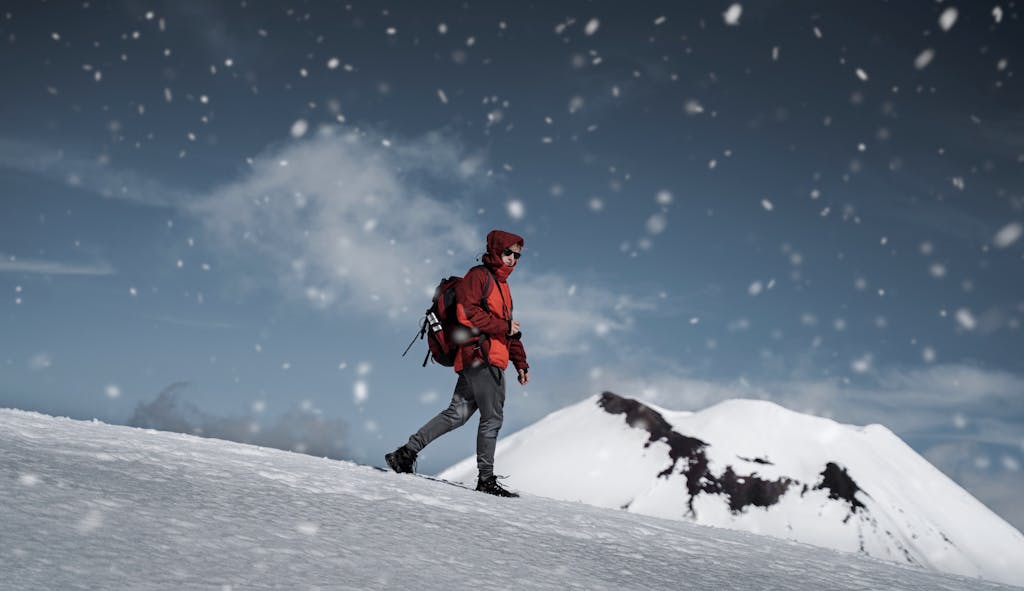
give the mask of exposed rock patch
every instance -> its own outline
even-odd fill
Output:
[[[710,471],[705,450],[708,446],[707,442],[675,432],[671,425],[656,411],[634,399],[625,398],[610,392],[604,392],[597,403],[608,413],[624,415],[629,427],[645,429],[650,434],[644,447],[648,447],[655,442],[662,441],[668,445],[671,464],[657,476],[666,478],[676,471],[677,466],[683,464],[678,473],[685,475],[689,497],[687,504],[691,514],[695,514],[693,503],[695,497],[700,493],[725,495],[728,499],[730,510],[736,513],[742,512],[747,506],[769,507],[777,503],[779,498],[797,481],[786,478],[775,480],[764,480],[755,474],[738,475],[730,464],[721,475],[717,476]],[[745,461],[771,465],[767,460],[739,458]]]

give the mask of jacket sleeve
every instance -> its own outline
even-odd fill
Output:
[[[527,361],[525,349],[520,339],[514,339],[509,341],[509,357],[514,366],[517,370],[528,370],[529,366]]]
[[[508,334],[510,327],[510,322],[485,310],[481,304],[485,296],[484,291],[488,284],[485,270],[476,269],[469,272],[456,288],[456,311],[458,321],[465,326],[476,329],[482,333],[493,338],[501,338]]]

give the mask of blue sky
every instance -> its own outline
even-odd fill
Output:
[[[883,423],[1017,527],[1024,528],[1024,507],[1015,493],[1024,485],[1024,361],[1021,357],[1024,130],[1019,7],[943,2],[787,2],[511,5],[463,3],[232,3],[122,1],[65,3],[13,2],[0,9],[0,71],[5,82],[0,110],[0,405],[126,424],[141,415],[181,420],[210,434],[234,437],[375,463],[447,403],[455,377],[448,369],[419,367],[424,345],[401,357],[438,278],[472,267],[488,230],[499,227],[526,237],[525,256],[510,279],[532,369],[530,387],[510,389],[504,434],[605,388],[673,409],[698,409],[730,397],[757,397],[852,424]],[[437,471],[472,453],[475,429],[467,427],[434,443],[421,458],[421,470]]]

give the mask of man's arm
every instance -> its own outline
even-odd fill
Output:
[[[509,340],[509,358],[517,370],[528,371],[529,366],[524,347],[521,340],[517,339]]]

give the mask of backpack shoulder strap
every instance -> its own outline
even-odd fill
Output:
[[[484,265],[478,265],[486,270],[488,278],[484,293],[484,297],[485,309],[489,309],[486,305],[486,297],[492,283],[496,284],[498,291],[503,303],[507,310],[510,319],[512,315],[513,304],[510,300],[507,304],[505,301],[505,296],[499,284],[497,286],[497,281],[493,271]]]

